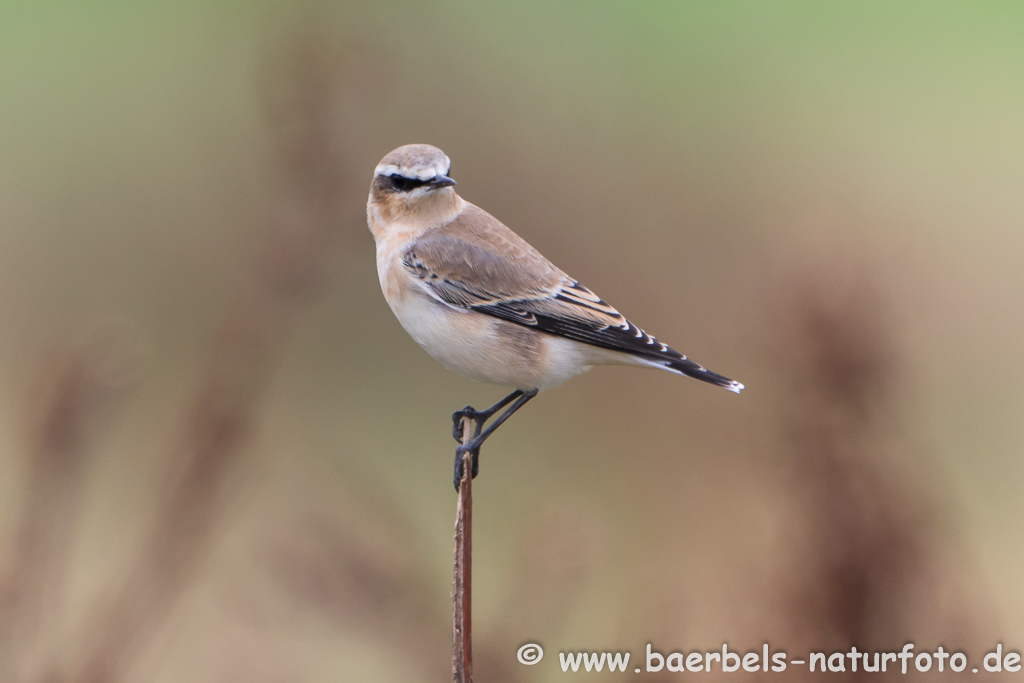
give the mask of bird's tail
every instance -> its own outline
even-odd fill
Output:
[[[687,376],[696,379],[721,387],[738,394],[745,388],[743,384],[706,369],[699,364],[683,356],[679,358],[666,357],[668,354],[658,354],[644,357],[644,361],[653,367],[660,367],[674,373]]]

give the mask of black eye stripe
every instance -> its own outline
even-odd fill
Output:
[[[428,181],[408,177],[397,174],[393,174],[388,176],[394,189],[400,192],[405,192],[426,185]]]

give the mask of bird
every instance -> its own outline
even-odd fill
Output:
[[[657,368],[690,377],[739,393],[745,385],[707,369],[644,331],[574,278],[570,277],[494,216],[456,194],[450,159],[440,148],[426,144],[408,144],[395,149],[384,156],[374,170],[367,203],[367,223],[375,241],[379,283],[385,299],[401,326],[426,352],[450,370],[473,379],[514,389],[507,397],[482,412],[468,406],[453,414],[453,435],[457,441],[454,482],[457,490],[463,475],[463,456],[472,454],[472,476],[477,476],[480,445],[506,420],[541,391],[555,386],[598,365],[627,365]],[[474,435],[462,444],[462,419],[475,421]],[[504,408],[503,412],[484,430],[485,422]]]

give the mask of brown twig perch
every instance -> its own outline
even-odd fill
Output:
[[[472,526],[472,453],[467,451],[462,454],[462,463],[455,529],[455,549],[453,591],[453,633],[452,666],[453,683],[472,683],[471,602]],[[472,438],[472,421],[462,418],[462,445],[468,444]]]

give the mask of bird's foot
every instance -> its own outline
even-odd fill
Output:
[[[471,454],[471,478],[475,478],[479,473],[479,459],[480,445],[476,443],[476,438],[469,443],[470,444],[457,446],[455,455],[453,483],[457,493],[460,489],[460,486],[464,472],[465,455],[467,452]]]
[[[479,454],[481,445],[495,430],[523,405],[538,394],[537,388],[528,391],[516,390],[491,407],[483,411],[477,411],[469,405],[453,414],[453,436],[460,445],[456,449],[455,471],[454,483],[457,491],[463,474],[463,455],[468,452],[472,454],[471,465],[471,475],[475,478],[479,472]],[[463,443],[465,420],[472,420],[474,424],[472,437],[467,443]],[[486,422],[506,406],[510,406],[505,411],[498,415],[490,425],[484,428]]]
[[[463,420],[470,420],[476,423],[476,432],[478,433],[483,424],[490,416],[475,409],[471,406],[467,405],[466,407],[453,413],[452,416],[453,426],[452,433],[454,440],[461,444],[463,439]]]

